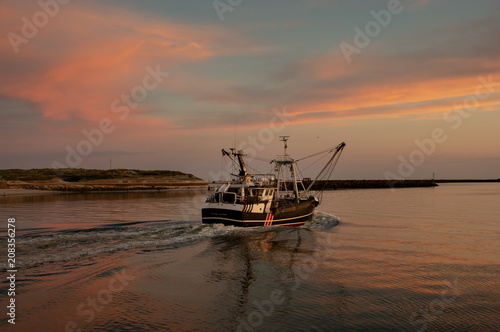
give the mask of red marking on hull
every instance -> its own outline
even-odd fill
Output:
[[[264,225],[265,226],[271,226],[273,221],[274,215],[272,214],[267,214],[266,221]]]

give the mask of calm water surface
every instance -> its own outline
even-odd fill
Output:
[[[180,331],[500,331],[500,292],[498,281],[500,274],[500,185],[496,183],[444,184],[436,188],[350,190],[326,192],[312,222],[301,228],[263,228],[247,229],[201,224],[200,209],[207,191],[184,191],[149,193],[78,194],[13,197],[0,197],[2,267],[5,272],[7,251],[5,232],[8,218],[16,218],[17,234],[16,325],[7,323],[6,309],[1,310],[0,329],[16,331]],[[9,283],[2,281],[0,292],[1,303],[7,304]]]

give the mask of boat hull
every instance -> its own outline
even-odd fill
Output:
[[[311,220],[316,206],[312,201],[306,201],[286,207],[280,207],[268,213],[262,212],[246,212],[233,209],[228,209],[223,206],[206,207],[202,209],[202,222],[208,224],[223,224],[227,226],[247,227],[270,226],[300,226]]]

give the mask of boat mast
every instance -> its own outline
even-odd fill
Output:
[[[296,203],[298,203],[299,200],[298,189],[296,174],[296,168],[295,161],[292,160],[291,169],[292,174],[293,178],[294,192],[294,198]]]
[[[234,152],[234,149],[230,149],[232,150],[232,154],[236,156],[238,158],[239,166],[240,164],[240,169],[239,176],[246,177],[247,173],[248,174],[246,166],[242,157],[244,152],[240,151],[237,153]]]
[[[284,191],[287,191],[285,174],[283,169],[286,165],[290,165],[290,172],[292,177],[293,183],[293,192],[295,201],[298,202],[299,198],[299,193],[297,179],[297,172],[295,160],[287,155],[287,142],[290,136],[280,136],[280,141],[284,142],[284,159],[281,161],[276,160],[278,171],[277,194],[279,195],[281,187],[281,183],[283,183]]]
[[[282,185],[283,183],[284,190],[282,191],[286,192],[287,191],[285,175],[283,169],[283,165],[284,165],[283,161],[276,160],[278,159],[274,160],[276,164],[278,174],[277,175],[277,189],[276,196],[280,198],[282,190]],[[287,145],[287,141],[289,136],[280,136],[280,141],[284,142],[284,160],[286,160],[287,152],[286,153]]]
[[[280,141],[283,141],[284,143],[284,155],[286,161],[287,153],[287,142],[289,138],[289,136],[280,136]]]
[[[239,152],[235,152],[235,148],[230,148],[231,152],[231,153],[228,152],[223,149],[222,150],[222,154],[228,156],[235,164],[238,163],[240,168],[238,176],[239,176],[241,181],[249,179],[249,175],[244,161],[243,158],[245,155],[241,149]],[[233,157],[233,156],[237,157],[237,163],[236,161]],[[231,174],[235,176],[237,175],[233,174]]]

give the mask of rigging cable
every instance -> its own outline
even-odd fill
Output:
[[[334,146],[336,147],[331,147],[327,149],[316,153],[306,157],[301,158],[296,160],[296,162],[306,159],[307,159],[314,156],[325,153],[330,153],[338,148],[340,146]]]
[[[323,193],[327,185],[327,180],[328,182],[330,178],[332,173],[336,166],[341,154],[343,150],[343,146],[339,151],[338,149],[338,154],[331,160],[330,164],[327,168],[327,170],[324,175],[320,178],[317,180],[324,181],[323,187],[315,192],[316,193],[314,194],[319,196],[319,200],[321,201],[323,196]]]

